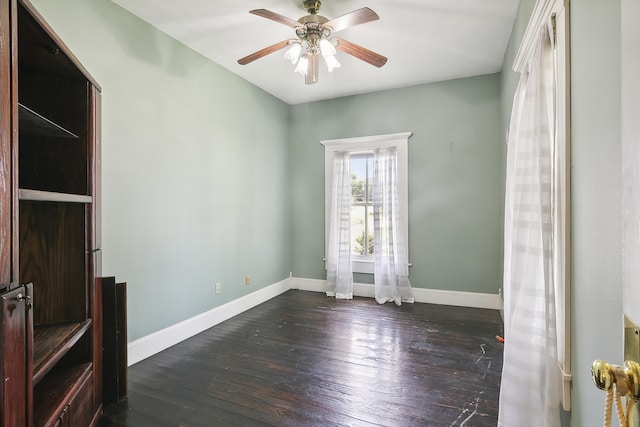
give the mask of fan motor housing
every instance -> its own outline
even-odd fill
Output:
[[[305,8],[306,8],[308,13],[313,15],[317,13],[321,6],[321,1],[315,0],[306,0],[302,2]]]
[[[296,33],[299,38],[303,40],[318,39],[323,36],[328,38],[332,30],[328,27],[324,27],[324,24],[329,20],[321,15],[308,15],[297,20],[302,25],[296,29]]]
[[[320,15],[308,15],[299,19],[298,22],[303,25],[307,26],[310,24],[315,24],[319,27],[323,24],[327,22],[329,20],[325,17]]]

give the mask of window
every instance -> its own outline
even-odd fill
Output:
[[[359,273],[373,273],[373,252],[374,248],[373,235],[372,183],[374,168],[374,150],[378,148],[391,147],[396,147],[398,155],[398,164],[400,191],[400,213],[405,239],[405,251],[408,259],[408,157],[408,139],[412,133],[403,133],[320,141],[325,148],[325,259],[328,237],[333,169],[334,152],[348,151],[351,155],[350,163],[351,179],[351,230],[353,271]]]

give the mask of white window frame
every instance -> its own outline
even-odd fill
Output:
[[[325,148],[325,270],[329,235],[329,228],[334,156],[336,152],[346,151],[355,153],[374,150],[380,148],[388,148],[395,147],[397,151],[399,192],[400,198],[400,209],[402,226],[404,233],[404,250],[409,260],[408,242],[409,238],[408,227],[408,140],[412,133],[408,132],[399,133],[319,141]],[[373,256],[354,256],[352,263],[353,272],[373,274],[374,270]]]

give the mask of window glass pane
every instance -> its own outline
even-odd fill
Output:
[[[350,162],[351,170],[351,181],[352,203],[361,203],[365,202],[365,195],[367,179],[367,157],[353,155]]]
[[[365,206],[356,206],[352,205],[351,210],[351,226],[352,248],[352,253],[359,255],[366,255],[365,249],[366,247],[366,243],[363,239],[365,235]]]
[[[352,253],[363,256],[370,256],[373,252],[373,215],[371,195],[371,185],[373,173],[373,153],[364,153],[351,155],[351,186],[352,192],[351,221]]]
[[[373,207],[370,203],[367,215],[367,219],[368,241],[368,255],[373,255],[374,251],[374,226]]]
[[[368,184],[367,189],[367,201],[372,207],[373,199],[373,195],[372,191],[373,187],[372,182],[373,184],[374,164],[374,159],[373,154],[369,154],[367,158],[367,180]],[[372,216],[372,209],[371,214]],[[373,230],[373,228],[370,229]]]

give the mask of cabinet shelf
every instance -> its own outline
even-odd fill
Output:
[[[35,326],[34,333],[33,378],[34,385],[38,383],[90,328],[92,324],[92,320],[88,319],[83,322],[42,326]]]
[[[19,200],[42,201],[57,202],[80,203],[92,203],[92,196],[74,194],[54,192],[26,189],[19,189],[19,195],[18,193]]]
[[[83,382],[91,375],[92,363],[83,363],[85,364],[76,365],[62,369],[59,369],[47,376],[40,385],[35,388],[34,393],[34,400],[39,403],[35,406],[34,416],[34,426],[39,426],[46,425],[52,415],[61,411],[65,401],[69,396],[82,386]]]
[[[32,136],[40,136],[73,139],[78,139],[78,136],[55,123],[22,104],[18,103],[19,115],[19,130],[20,134]]]

